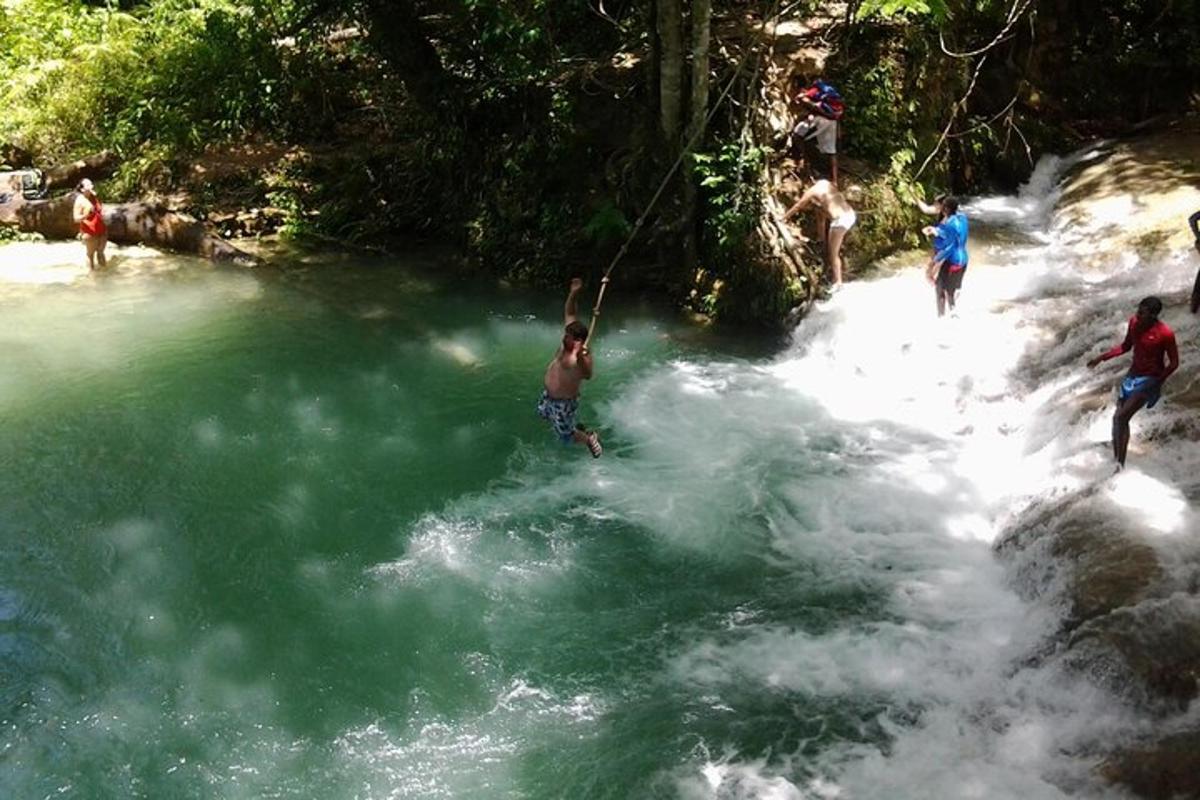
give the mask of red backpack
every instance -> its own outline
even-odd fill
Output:
[[[812,86],[805,90],[804,95],[810,100],[817,105],[818,113],[829,119],[837,121],[841,119],[845,112],[845,104],[839,92],[832,85],[818,79]]]

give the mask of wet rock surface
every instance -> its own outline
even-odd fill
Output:
[[[1172,800],[1176,798],[1200,798],[1200,731],[1190,731],[1167,736],[1139,747],[1128,748],[1115,753],[1100,766],[1100,774],[1109,782],[1125,786],[1140,796],[1154,800]]]
[[[1200,598],[1191,595],[1179,594],[1163,600],[1147,601],[1137,606],[1123,608],[1080,626],[1068,639],[1068,663],[1119,695],[1162,713],[1181,711],[1196,697],[1200,675]]]
[[[1097,288],[1128,299],[1129,314],[1140,297],[1155,293],[1167,304],[1162,318],[1175,329],[1183,365],[1164,388],[1164,404],[1135,418],[1127,472],[1116,476],[1083,466],[1077,471],[1082,483],[1029,508],[994,544],[999,557],[1010,565],[1018,591],[1039,605],[1062,609],[1061,626],[1049,636],[1037,660],[1054,659],[1070,673],[1106,690],[1140,723],[1130,725],[1128,737],[1099,744],[1100,776],[1136,796],[1150,798],[1200,798],[1200,723],[1194,711],[1200,692],[1200,534],[1194,509],[1200,496],[1200,470],[1194,457],[1200,437],[1200,354],[1196,348],[1195,321],[1185,306],[1191,286],[1165,276],[1200,268],[1186,220],[1200,205],[1200,121],[1192,118],[1144,139],[1104,144],[1065,180],[1054,220],[1070,258],[1105,277]],[[1046,348],[1028,361],[1051,367],[1044,374],[1030,371],[1031,392],[1059,379],[1091,352],[1111,343],[1084,341],[1075,332],[1096,324],[1097,313],[1112,315],[1112,302],[1081,296],[1078,307],[1061,320],[1046,319]],[[1053,446],[1055,429],[1090,426],[1098,450],[1112,407],[1111,380],[1103,369],[1073,379],[1046,407],[1049,431],[1032,447]],[[1046,355],[1055,349],[1063,352],[1058,361]],[[1124,320],[1115,317],[1111,327],[1116,332]]]

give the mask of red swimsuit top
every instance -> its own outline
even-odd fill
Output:
[[[93,211],[80,222],[80,232],[86,235],[93,236],[98,236],[106,234],[106,226],[103,220],[102,211],[102,205],[98,199],[90,199]]]

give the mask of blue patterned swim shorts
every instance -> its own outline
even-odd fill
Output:
[[[1135,377],[1127,376],[1121,382],[1118,392],[1118,402],[1123,402],[1132,395],[1138,393],[1143,393],[1147,397],[1146,408],[1153,408],[1160,398],[1161,384],[1159,380],[1150,376],[1139,376]]]
[[[544,389],[537,404],[537,412],[540,417],[552,423],[555,433],[563,444],[572,442],[576,424],[576,417],[578,409],[578,398],[560,399],[550,397]]]

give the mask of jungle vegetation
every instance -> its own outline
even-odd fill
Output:
[[[116,151],[121,167],[101,188],[108,198],[161,197],[204,220],[234,206],[276,208],[286,235],[388,248],[417,238],[453,243],[474,269],[520,283],[557,283],[573,272],[603,270],[684,148],[689,151],[634,242],[622,280],[726,320],[773,324],[819,288],[819,270],[776,228],[771,210],[781,188],[780,148],[786,83],[793,73],[822,71],[848,101],[841,146],[865,221],[852,241],[862,259],[915,243],[912,198],[937,191],[1013,187],[1027,176],[1036,158],[1095,134],[1117,134],[1195,106],[1200,68],[1200,3],[1153,0],[850,0],[846,3],[758,0],[5,0],[0,10],[0,162],[51,164],[101,150]],[[205,170],[223,154],[239,155],[245,170]]]

